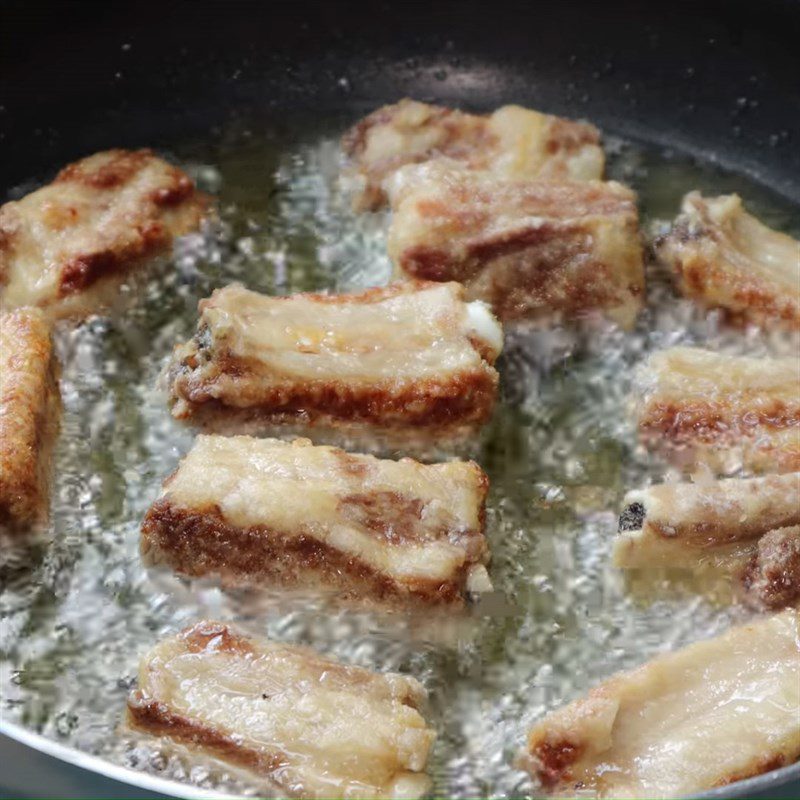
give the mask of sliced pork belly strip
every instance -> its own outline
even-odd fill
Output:
[[[169,249],[174,239],[197,228],[207,211],[208,200],[185,173],[146,150],[130,151],[117,149],[98,153],[66,166],[49,185],[0,207],[0,307],[11,308],[28,305],[44,307],[52,317],[85,316],[103,309],[112,300],[123,280]]]
[[[670,233],[657,242],[656,250],[662,260],[672,268],[681,292],[709,308],[722,308],[732,319],[760,325],[778,324],[795,330],[800,329],[800,242],[766,226],[746,211],[739,196],[731,195],[707,198],[693,191],[684,198],[681,215],[677,218]]]
[[[356,175],[358,187],[353,201],[358,210],[373,210],[385,204],[387,199],[384,181],[403,165],[444,157],[458,161],[468,169],[488,171],[501,178],[572,180],[597,180],[603,176],[604,158],[598,130],[591,125],[544,114],[516,106],[505,106],[486,116],[475,115],[405,99],[395,104],[382,107],[359,122],[343,138],[343,150],[350,163],[349,175]]]
[[[138,685],[128,699],[128,721],[134,728],[180,743],[200,754],[207,753],[268,782],[282,794],[304,798],[416,798],[426,793],[430,783],[424,771],[435,735],[418,711],[426,696],[423,687],[413,678],[390,673],[381,674],[329,660],[308,649],[246,637],[223,623],[203,622],[159,643],[141,661]]]
[[[743,465],[748,469],[765,472],[788,472],[800,470],[800,360],[795,356],[780,358],[761,358],[723,355],[699,348],[676,347],[654,353],[639,372],[637,406],[639,428],[646,441],[654,446],[666,446],[682,458],[704,463],[722,471]]]
[[[672,568],[702,570],[709,567],[722,569],[737,581],[748,603],[758,607],[776,609],[795,603],[800,595],[800,472],[757,478],[657,485],[626,494],[613,553],[615,566],[626,568]]]
[[[26,308],[8,312],[0,312],[0,527],[15,530],[43,520],[47,513],[51,449],[60,424],[61,405],[57,377],[58,368],[52,345],[49,326],[38,309]]]
[[[760,538],[773,529],[800,524],[800,472],[746,479],[730,479],[697,483],[662,484],[630,492],[626,495],[620,522],[620,531],[615,542],[614,559],[617,566],[628,568],[657,567],[691,567],[717,559],[749,557],[754,551]]]
[[[547,716],[531,732],[522,762],[552,795],[572,797],[579,789],[582,796],[606,798],[673,797],[686,796],[762,773],[796,761],[800,755],[800,616],[794,609],[733,629],[720,636],[659,657],[630,672],[622,673],[599,685],[586,696]]]
[[[470,172],[442,161],[406,167],[399,171],[391,183],[393,212],[387,247],[397,271],[408,277],[432,280],[456,280],[465,284],[468,298],[487,301],[501,320],[569,318],[600,310],[625,327],[632,326],[644,295],[644,273],[635,194],[617,182],[530,182],[502,180],[491,175]]]
[[[150,562],[166,564],[185,575],[220,574],[226,582],[323,588],[346,598],[462,605],[469,592],[491,589],[485,566],[489,556],[483,529],[488,478],[473,461],[424,465],[407,458],[398,461],[382,460],[300,440],[292,442],[246,437],[200,436],[177,470],[165,483],[162,496],[147,513],[142,528],[142,552]]]
[[[232,284],[201,302],[197,336],[176,349],[168,371],[174,416],[213,425],[215,419],[274,422],[358,423],[388,428],[408,426],[445,427],[479,424],[490,416],[499,378],[493,364],[502,346],[502,329],[483,304],[464,302],[463,288],[456,284],[408,283],[337,296],[304,294],[287,297],[267,297]]]

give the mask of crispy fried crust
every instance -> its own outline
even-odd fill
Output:
[[[146,150],[130,151],[117,149],[98,153],[65,167],[52,183],[15,202],[0,207],[0,305],[7,308],[28,305],[42,306],[53,316],[82,316],[98,310],[113,296],[122,280],[170,248],[174,238],[197,228],[208,209],[208,198],[199,192],[186,174]]]
[[[800,699],[800,616],[796,610],[789,610],[732,630],[716,638],[658,657],[636,670],[615,676],[580,699],[548,715],[531,733],[521,763],[539,779],[547,792],[569,797],[576,791],[598,798],[687,796],[776,768],[800,758],[800,717],[796,712]]]
[[[743,573],[742,579],[747,599],[754,605],[761,608],[774,610],[797,603],[800,598],[800,524],[771,531],[760,539],[756,550]]]
[[[232,766],[247,770],[253,777],[266,780],[283,795],[313,798],[340,797],[363,798],[420,797],[430,784],[423,771],[434,736],[417,710],[426,698],[423,688],[412,678],[391,674],[382,675],[326,659],[307,649],[247,638],[222,623],[202,622],[157,645],[141,662],[138,686],[128,699],[128,722],[135,728],[219,757]]]
[[[640,431],[648,444],[664,448],[679,460],[689,463],[705,463],[724,472],[742,466],[754,471],[775,472],[800,472],[800,362],[796,357],[776,358],[759,358],[727,356],[698,348],[676,347],[653,354],[640,371],[637,410]]]
[[[471,327],[461,287],[419,283],[401,284],[351,295],[330,296],[309,294],[274,299],[230,285],[201,302],[197,336],[176,348],[168,373],[174,417],[195,419],[211,429],[234,421],[244,427],[261,420],[265,424],[298,421],[369,424],[385,428],[419,426],[446,428],[483,423],[491,414],[499,377],[492,365],[500,347]]]
[[[391,602],[402,601],[461,606],[472,587],[491,588],[484,566],[489,552],[483,533],[485,499],[489,483],[486,475],[471,461],[426,466],[407,458],[398,463],[347,453],[336,448],[311,446],[306,439],[292,443],[239,437],[200,437],[176,473],[165,481],[164,495],[149,509],[142,526],[141,551],[149,563],[166,563],[185,576],[220,574],[227,583],[262,585],[266,582],[286,586],[328,589],[345,598]]]
[[[26,526],[45,519],[47,508],[51,448],[58,429],[61,408],[57,379],[57,364],[53,351],[48,324],[38,310],[29,308],[0,314],[0,525],[11,528]]]
[[[602,178],[605,157],[599,143],[599,131],[593,126],[568,120],[513,106],[504,106],[488,116],[479,116],[405,99],[397,103],[380,108],[356,124],[343,138],[342,146],[360,185],[354,199],[355,208],[362,210],[374,210],[384,204],[387,198],[384,181],[403,165],[443,157],[457,161],[469,169],[490,171],[501,177],[526,179],[585,180]]]
[[[730,321],[768,325],[779,325],[796,330],[800,329],[800,243],[786,235],[770,229],[744,210],[741,199],[736,195],[705,198],[696,191],[684,197],[681,215],[677,218],[670,232],[656,242],[656,252],[672,269],[681,292],[707,307],[723,309]]]
[[[392,197],[393,213],[388,242],[388,251],[397,270],[409,277],[432,280],[455,280],[466,284],[468,298],[487,301],[501,320],[573,317],[601,309],[628,328],[641,305],[644,288],[644,275],[635,194],[618,183],[588,182],[508,181],[435,162],[402,169],[393,181]]]

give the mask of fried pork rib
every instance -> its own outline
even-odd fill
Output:
[[[531,731],[523,763],[552,795],[571,796],[579,789],[582,796],[605,798],[653,798],[685,796],[759,774],[799,759],[800,748],[800,613],[789,610],[731,630],[723,635],[659,657],[631,672],[621,673],[595,688],[587,696],[549,715]]]
[[[57,377],[57,365],[52,346],[49,327],[38,309],[26,308],[0,314],[0,526],[9,529],[17,529],[40,521],[45,518],[47,511],[51,448],[58,429],[61,408]]]
[[[387,198],[384,181],[403,165],[445,157],[459,162],[469,169],[488,171],[501,178],[572,180],[601,179],[604,168],[604,157],[598,130],[592,125],[572,121],[515,106],[506,106],[485,117],[405,99],[395,104],[382,107],[359,122],[343,137],[343,149],[351,164],[351,172],[357,176],[358,190],[354,198],[354,206],[360,210],[373,210],[385,204]]]
[[[28,305],[44,307],[53,316],[84,316],[96,311],[111,302],[123,280],[170,247],[174,238],[197,228],[208,207],[207,198],[196,190],[188,175],[147,151],[110,150],[93,155],[65,167],[52,183],[20,199],[0,206],[0,306],[10,308]]]
[[[391,673],[381,674],[329,660],[306,648],[282,645],[261,639],[248,638],[222,623],[202,622],[158,644],[141,662],[137,687],[128,699],[128,721],[134,728],[169,739],[215,757],[266,782],[281,794],[305,798],[418,798],[426,792],[430,781],[423,772],[435,737],[418,710],[426,698],[423,687],[413,678]]]
[[[630,190],[615,182],[504,181],[486,173],[472,173],[441,161],[402,168],[391,182],[393,212],[387,247],[397,271],[409,277],[441,281],[454,280],[465,283],[468,297],[487,301],[501,320],[573,317],[600,309],[624,327],[631,326],[640,307],[644,289],[644,274],[635,195]]]
[[[165,481],[163,494],[147,513],[142,528],[142,551],[148,562],[166,563],[184,575],[220,574],[226,582],[327,588],[349,598],[462,605],[468,592],[492,589],[485,565],[489,556],[483,529],[488,478],[474,462],[453,462],[425,465],[408,458],[396,461],[351,454],[334,447],[313,446],[309,440],[284,441],[246,437],[200,436],[176,472]]]
[[[744,571],[742,578],[747,597],[753,605],[765,609],[778,609],[785,606],[797,604],[800,599],[800,524],[770,531],[759,539],[756,551],[752,556]]]
[[[747,591],[748,598],[754,605],[775,608],[794,602],[800,594],[800,512],[800,472],[749,479],[732,479],[699,483],[664,484],[627,493],[620,519],[620,531],[614,546],[615,565],[625,568],[673,567],[694,569],[709,565],[724,567],[739,577]]]
[[[793,329],[800,329],[800,242],[769,228],[745,211],[741,199],[735,195],[704,198],[699,192],[692,192],[685,197],[680,215],[669,233],[658,242],[656,248],[659,255],[673,270],[682,293],[710,308],[721,308],[734,320],[762,325],[778,323]]]
[[[301,294],[288,297],[267,297],[232,284],[199,303],[200,317],[196,337],[176,349],[168,372],[175,418],[192,418],[213,428],[254,422],[315,421],[365,423],[387,428],[409,426],[448,427],[483,423],[491,413],[499,377],[492,365],[502,346],[502,329],[484,304],[463,302],[463,288],[455,284],[406,283],[344,295]]]
[[[781,358],[760,358],[723,355],[699,348],[675,347],[653,354],[639,374],[638,420],[640,429],[646,441],[655,445],[666,445],[673,454],[694,463],[704,463],[722,471],[743,466],[755,471],[787,472],[800,470],[800,360],[796,356]]]

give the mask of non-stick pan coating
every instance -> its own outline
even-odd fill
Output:
[[[484,110],[510,101],[593,120],[604,128],[697,152],[754,175],[791,198],[800,200],[800,92],[798,88],[800,8],[796,2],[639,3],[537,2],[346,3],[294,1],[273,3],[189,2],[110,4],[10,2],[0,10],[0,142],[0,180],[5,187],[53,167],[81,152],[148,141],[168,146],[170,140],[211,133],[235,119],[279,121],[283,109],[352,110],[354,115],[404,94]]]

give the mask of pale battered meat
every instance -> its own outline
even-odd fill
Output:
[[[157,256],[169,250],[175,238],[198,228],[209,204],[186,174],[148,151],[112,150],[98,153],[65,167],[52,183],[20,199],[0,206],[0,307],[40,306],[53,317],[83,316],[102,310],[118,293],[120,284]]]
[[[745,589],[745,599],[753,605],[777,609],[793,603],[800,593],[800,472],[758,478],[663,484],[631,492],[626,495],[613,553],[615,565],[626,569],[672,568],[702,571],[707,568],[721,570]]]
[[[667,235],[657,242],[656,250],[661,259],[672,268],[681,292],[709,308],[720,308],[734,321],[767,325],[777,324],[796,330],[800,329],[800,242],[784,234],[769,228],[745,210],[740,197],[733,195],[705,198],[698,192],[692,192],[684,198],[681,214]]]
[[[395,461],[348,453],[335,447],[313,446],[309,440],[284,441],[246,437],[200,436],[175,473],[165,481],[163,493],[147,513],[142,528],[141,552],[150,563],[166,563],[185,576],[221,575],[225,583],[311,587],[355,600],[402,601],[461,606],[469,592],[492,589],[485,565],[490,555],[483,531],[487,477],[475,463],[457,461],[426,465],[408,458]]]
[[[286,297],[268,297],[231,284],[200,303],[197,336],[176,348],[168,371],[174,416],[191,419],[212,428],[219,426],[235,430],[238,423],[250,433],[254,422],[293,422],[355,423],[390,428],[413,426],[448,428],[482,423],[491,415],[498,379],[493,364],[502,346],[502,330],[483,303],[466,303],[458,284],[406,283],[357,293],[336,295],[303,294]]]
[[[10,312],[0,312],[0,526],[12,529],[24,528],[45,518],[47,510],[51,449],[58,429],[61,408],[57,377],[57,364],[53,351],[49,327],[38,309],[25,308]]]
[[[753,471],[788,472],[800,470],[800,360],[795,356],[781,358],[729,356],[698,348],[676,347],[657,352],[639,370],[637,406],[639,428],[646,442],[654,447],[663,447],[676,458],[690,463],[704,463],[715,469],[726,471],[743,466]]]
[[[384,106],[366,117],[350,130],[343,139],[343,149],[350,163],[349,174],[354,175],[358,183],[353,205],[360,210],[376,209],[385,204],[387,198],[384,181],[403,165],[444,157],[457,161],[469,169],[488,171],[501,178],[517,179],[589,180],[603,178],[604,156],[598,131],[594,126],[544,114],[516,106],[506,106],[485,117],[405,99],[393,105]]]
[[[461,281],[467,288],[467,298],[487,301],[501,320],[559,320],[601,311],[624,327],[632,326],[644,295],[644,272],[635,195],[631,190],[615,182],[508,181],[483,173],[474,173],[441,161],[402,168],[391,183],[393,213],[388,239],[388,252],[398,272],[417,279]]]
[[[778,609],[788,605],[796,604],[800,598],[800,524],[768,532],[759,540],[757,548],[744,572],[743,579],[747,599],[754,605],[763,609]]]
[[[248,773],[272,792],[299,798],[417,798],[426,793],[430,782],[424,771],[435,735],[418,710],[425,700],[425,689],[413,678],[391,673],[382,674],[327,659],[308,649],[248,637],[221,623],[203,622],[161,642],[142,659],[137,686],[128,699],[128,721],[132,727],[183,745],[198,755],[208,754]]]
[[[530,734],[522,764],[538,777],[547,792],[558,796],[612,798],[665,798],[689,796],[789,764],[800,758],[800,615],[794,609],[731,630],[720,636],[656,658],[635,670],[617,675],[589,692],[588,696],[548,715]]]
[[[748,560],[757,547],[760,539],[773,529],[800,524],[800,472],[745,479],[729,479],[691,483],[666,483],[630,492],[626,495],[614,549],[614,564],[626,568],[673,567],[697,567],[704,563]]]

